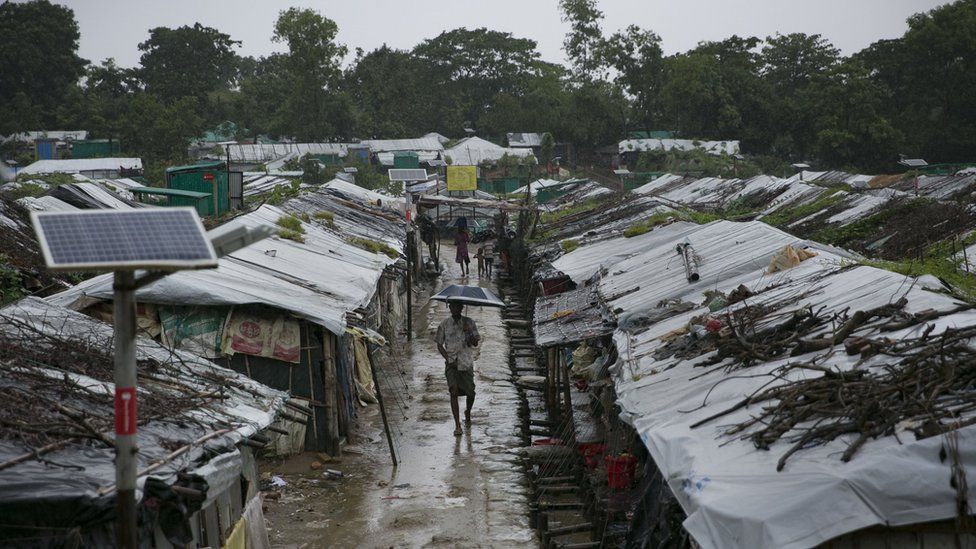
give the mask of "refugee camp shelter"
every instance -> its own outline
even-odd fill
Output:
[[[243,173],[227,171],[225,162],[212,161],[183,166],[175,166],[165,169],[166,189],[179,192],[165,194],[169,206],[187,206],[194,207],[200,216],[219,216],[233,209],[243,207]],[[143,188],[142,192],[156,192]]]
[[[221,258],[217,269],[178,272],[137,291],[137,301],[154,307],[145,311],[147,323],[160,325],[159,338],[166,346],[195,353],[304,400],[315,412],[304,427],[289,434],[291,451],[306,448],[338,453],[360,402],[372,402],[376,394],[370,369],[369,342],[383,342],[378,333],[383,326],[398,330],[404,292],[401,273],[393,266],[400,259],[406,230],[400,218],[355,197],[346,197],[342,203],[329,209],[322,205],[338,198],[329,188],[309,190],[308,194],[326,193],[319,199],[305,197],[278,207],[267,205],[235,218],[233,222],[252,227],[266,225],[281,227],[280,234]],[[106,314],[111,310],[112,282],[110,275],[93,278],[49,299],[53,302],[92,314]]]
[[[607,432],[633,429],[629,440],[607,436],[605,452],[612,457],[625,450],[640,460],[633,481],[614,489],[606,478],[586,480],[581,487],[603,504],[607,531],[626,544],[657,546],[672,538],[677,519],[700,547],[929,547],[973,544],[972,531],[956,529],[957,502],[968,497],[953,475],[971,475],[974,440],[969,412],[952,412],[953,404],[976,400],[960,369],[941,389],[933,369],[970,360],[976,314],[935,277],[912,278],[858,263],[854,254],[794,236],[761,222],[716,221],[702,225],[678,221],[662,222],[643,232],[590,231],[609,204],[561,225],[543,224],[554,240],[577,239],[580,244],[563,253],[545,245],[534,252],[538,271],[565,273],[579,288],[536,299],[534,326],[537,345],[556,348],[612,327],[609,368],[589,379],[590,409]],[[722,180],[667,176],[640,194],[706,204],[737,196],[774,191],[786,194],[796,185],[774,178]],[[918,408],[916,400],[880,397],[892,383],[919,384],[936,393]],[[547,377],[566,383],[568,375],[550,369],[553,363],[579,376],[565,348],[547,355]],[[940,351],[947,340],[961,342],[955,351]],[[589,429],[578,421],[576,435]]]
[[[71,142],[71,158],[100,158],[117,156],[121,151],[121,141],[117,139],[92,139],[90,140],[76,140]]]
[[[0,310],[0,378],[5,405],[0,415],[0,539],[18,546],[47,547],[93,547],[115,544],[115,472],[112,436],[114,419],[113,392],[112,326],[36,298],[26,298]],[[137,340],[139,378],[138,477],[137,492],[139,537],[147,547],[224,546],[247,534],[257,546],[267,543],[254,452],[268,444],[270,429],[285,431],[289,417],[303,415],[305,408],[289,403],[287,395],[186,352],[166,348],[146,337]]]
[[[86,159],[40,160],[25,167],[17,173],[21,175],[42,175],[62,173],[67,174],[79,174],[94,179],[111,179],[141,175],[143,168],[141,158],[87,158]]]

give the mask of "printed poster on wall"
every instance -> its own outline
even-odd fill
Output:
[[[472,191],[477,190],[477,166],[447,166],[447,191]]]

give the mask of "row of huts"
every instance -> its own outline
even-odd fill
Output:
[[[631,193],[608,193],[589,183],[549,203],[527,246],[525,288],[535,300],[534,336],[545,362],[547,404],[560,410],[559,443],[571,447],[579,463],[582,504],[568,503],[546,493],[536,506],[546,517],[546,542],[589,546],[576,537],[585,528],[597,543],[633,547],[956,547],[974,544],[970,505],[973,495],[965,479],[974,473],[972,455],[976,448],[972,359],[976,312],[954,287],[933,276],[909,277],[874,266],[857,252],[796,235],[761,220],[780,209],[832,218],[829,224],[869,218],[897,205],[854,190],[858,186],[819,185],[807,175],[803,181],[761,177],[748,180],[714,180],[667,175]],[[707,203],[714,214],[743,203],[760,212],[741,221],[718,219],[690,209]],[[919,194],[966,183],[920,179]],[[822,211],[814,195],[844,192]],[[558,479],[537,478],[543,487]]]
[[[338,455],[352,439],[351,428],[360,408],[376,401],[379,380],[373,378],[374,350],[399,335],[406,307],[405,260],[408,248],[401,204],[393,200],[373,200],[369,192],[341,180],[306,188],[273,205],[256,200],[210,231],[216,235],[231,224],[275,226],[276,235],[220,258],[217,269],[177,272],[137,291],[140,395],[139,465],[140,539],[148,546],[268,546],[260,500],[256,458],[312,450]],[[39,547],[110,545],[114,530],[112,418],[112,275],[101,275],[70,285],[75,279],[42,280],[44,286],[22,292],[46,297],[27,297],[0,309],[0,390],[9,401],[24,403],[0,413],[0,504],[5,518],[0,537]],[[145,208],[126,189],[127,180],[93,180],[76,175],[76,182],[58,185],[43,195],[14,201],[1,197],[4,228],[14,240],[7,245],[27,250],[10,270],[19,278],[43,274],[25,210],[58,211],[93,208]]]

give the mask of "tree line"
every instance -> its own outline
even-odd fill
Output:
[[[569,66],[542,61],[535,41],[484,28],[448,30],[407,50],[383,47],[351,51],[337,40],[338,24],[315,10],[292,8],[280,12],[271,37],[287,51],[257,58],[238,55],[233,34],[202,25],[149,29],[137,68],[121,68],[111,58],[95,64],[78,57],[79,28],[71,9],[42,0],[0,4],[0,134],[39,129],[89,129],[93,137],[121,139],[125,151],[152,163],[181,162],[191,139],[227,120],[234,121],[242,139],[261,135],[305,141],[344,141],[356,138],[415,137],[431,131],[458,137],[470,126],[483,136],[498,139],[507,132],[547,132],[585,154],[615,143],[634,130],[669,130],[691,139],[740,140],[743,153],[868,172],[892,170],[899,154],[940,162],[971,161],[976,142],[976,0],[960,0],[911,17],[903,37],[879,41],[848,57],[822,36],[797,33],[760,38],[734,36],[673,55],[664,55],[659,35],[635,25],[608,33],[596,0],[557,0],[563,19],[571,27],[563,43]]]

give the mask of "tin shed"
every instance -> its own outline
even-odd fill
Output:
[[[194,199],[174,196],[170,198],[170,206],[186,206],[195,207],[200,216],[206,216],[221,215],[230,209],[228,174],[223,163],[214,161],[201,163],[193,165],[169,167],[166,171],[166,186],[170,189],[210,194],[212,199],[208,201],[198,201]]]

